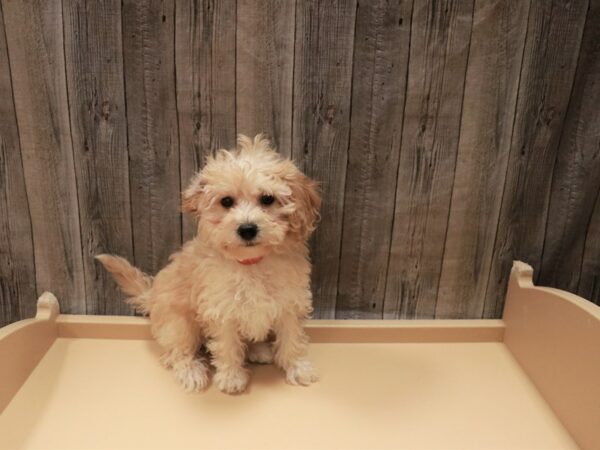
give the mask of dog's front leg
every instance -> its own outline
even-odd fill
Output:
[[[302,320],[297,316],[292,314],[284,314],[275,325],[274,330],[276,334],[276,339],[274,344],[275,352],[275,362],[279,366],[286,372],[286,379],[288,383],[295,385],[308,385],[314,382],[318,381],[318,375],[313,365],[307,357],[308,343],[308,338],[304,331],[302,324]]]
[[[245,346],[239,335],[235,326],[231,325],[223,325],[208,343],[208,347],[212,355],[213,361],[216,371],[214,378],[214,382],[221,391],[226,393],[233,394],[239,393],[245,390],[249,379],[249,375],[248,370],[244,368],[245,352]]]

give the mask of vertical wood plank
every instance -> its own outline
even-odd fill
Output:
[[[336,318],[381,318],[383,305],[386,275],[391,236],[405,96],[412,9],[412,0],[391,3],[383,0],[360,3],[357,12],[354,51],[350,141],[345,190],[346,211],[344,215]]]
[[[600,102],[600,84],[598,80],[600,76],[600,1],[592,0],[586,20],[580,59],[574,94],[580,96],[581,105],[574,114],[568,113],[569,120],[573,125],[575,135],[572,139],[585,151],[588,161],[593,163],[595,170],[590,171],[590,177],[582,181],[586,182],[590,179],[598,182],[600,171],[597,167],[600,160],[600,111],[597,106]],[[596,304],[600,305],[600,188],[597,193],[594,207],[587,227],[577,293]],[[594,141],[596,150],[594,152]]]
[[[236,134],[235,101],[236,0],[183,0],[176,4],[176,29],[177,103],[178,107],[181,159],[181,183],[184,188],[193,175],[204,162],[205,157],[219,148],[230,148],[234,146]],[[190,239],[195,233],[195,222],[189,218],[184,218],[183,227],[184,240]]]
[[[599,240],[600,236],[586,235],[600,187],[600,1],[596,0],[591,2],[586,21],[575,79],[563,128],[552,183],[549,211],[539,280],[539,284],[553,286],[573,292],[578,290],[586,242],[593,247],[595,240]]]
[[[579,282],[577,294],[593,302],[600,306],[600,206],[600,192],[598,192],[595,205],[587,231],[585,240],[583,258],[581,268],[581,276]]]
[[[529,3],[521,0],[508,1],[498,0],[476,0],[463,103],[460,136],[449,220],[436,307],[436,318],[478,318],[482,316],[487,285],[499,215],[510,147],[529,8]]]
[[[328,2],[311,1],[297,1],[294,83],[294,95],[292,156],[306,173],[322,183],[323,197],[323,212],[321,221],[314,236],[311,254],[314,263],[313,271],[314,317],[332,318],[334,314],[337,291],[348,145],[349,141],[353,48],[356,7],[355,0],[339,0]]]
[[[38,292],[46,290],[52,291],[61,301],[61,310],[67,313],[85,313],[85,284],[83,272],[77,191],[73,162],[73,153],[70,132],[63,43],[63,25],[61,3],[30,0],[17,2],[2,0],[16,109],[27,192],[31,213]]]
[[[547,1],[454,0],[421,2],[397,1],[164,0],[120,1],[65,0],[55,2],[0,0],[0,325],[34,314],[36,291],[49,288],[59,296],[64,312],[128,313],[112,280],[91,259],[103,250],[122,254],[152,273],[163,266],[169,254],[194,233],[195,225],[179,216],[179,192],[212,150],[234,146],[236,130],[248,134],[266,130],[284,155],[294,157],[301,167],[324,184],[323,218],[313,241],[315,316],[326,318],[431,318],[499,317],[510,264],[515,257],[533,264],[540,283],[571,290],[600,304],[600,46],[600,4],[599,0]]]
[[[579,0],[571,2],[534,0],[531,6],[520,81],[515,120],[507,173],[492,262],[485,299],[484,317],[500,317],[510,268],[513,259],[522,260],[533,266],[535,273],[539,273],[547,217],[551,183],[562,126],[573,82],[588,4],[587,0]]]
[[[12,322],[34,315],[36,297],[34,256],[30,213],[24,178],[18,130],[10,74],[10,63],[7,51],[2,7],[0,4],[0,100],[0,162],[0,327]]]
[[[432,318],[435,312],[436,298],[441,269],[457,152],[465,75],[473,15],[473,3],[465,1],[415,2],[412,23],[409,74],[399,167],[393,232],[385,297],[384,318]]]
[[[174,0],[126,0],[123,4],[123,46],[127,115],[132,223],[135,261],[140,268],[153,274],[165,265],[170,254],[181,245],[181,216],[179,212],[180,178],[179,144],[176,99],[174,56],[175,43]]]
[[[98,2],[91,0],[63,0],[65,53],[75,171],[77,180],[83,251],[83,264],[86,283],[86,311],[91,314],[126,314],[131,310],[122,300],[122,296],[108,272],[94,262],[94,255],[107,252],[121,255],[132,261],[133,255],[130,202],[124,85],[123,74],[121,20],[121,0]]]
[[[269,0],[265,1],[238,0],[237,7],[236,50],[236,123],[237,132],[252,136],[266,131],[282,155],[290,156],[291,150],[292,110],[295,19],[295,0]]]

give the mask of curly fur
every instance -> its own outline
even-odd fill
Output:
[[[261,134],[252,139],[240,135],[235,151],[219,150],[193,179],[183,194],[182,203],[183,211],[198,217],[198,235],[171,257],[169,264],[152,279],[118,256],[98,255],[98,259],[113,275],[124,292],[131,296],[129,303],[150,316],[153,335],[166,352],[162,361],[176,372],[177,379],[189,390],[201,389],[208,384],[207,363],[196,355],[201,344],[210,351],[216,372],[214,382],[223,392],[236,393],[245,390],[249,377],[244,365],[248,343],[257,347],[250,349],[250,357],[261,362],[275,361],[286,373],[286,380],[293,384],[309,384],[317,380],[316,372],[306,357],[308,341],[301,323],[311,311],[311,294],[309,286],[310,266],[306,241],[314,229],[320,204],[316,183],[300,172],[292,162],[281,158]],[[237,235],[238,225],[251,221],[259,227],[259,233],[251,246]],[[271,206],[259,203],[262,195],[272,195],[276,200]],[[225,197],[234,198],[234,205],[230,208],[223,207],[220,200]],[[272,332],[275,336],[274,343],[264,344]],[[260,261],[252,265],[239,264],[247,260]]]

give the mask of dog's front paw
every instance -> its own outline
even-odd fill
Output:
[[[318,381],[319,377],[317,371],[309,360],[305,359],[301,359],[294,362],[286,371],[286,378],[287,382],[293,385],[301,385],[306,386]]]
[[[254,343],[249,346],[248,351],[247,358],[249,362],[263,364],[271,364],[274,358],[271,344],[264,342],[257,342],[259,343]]]
[[[230,394],[237,394],[242,392],[245,390],[249,380],[249,374],[247,370],[239,368],[241,369],[232,369],[221,371],[217,371],[214,377],[214,382],[216,385],[222,392]]]
[[[169,350],[170,351],[165,351],[161,356],[159,360],[162,366],[166,368],[167,369],[172,369],[175,362],[176,362],[176,358],[173,356],[173,352]]]
[[[175,376],[184,389],[189,392],[202,390],[208,386],[210,375],[208,366],[205,362],[197,359],[191,359],[171,363]]]

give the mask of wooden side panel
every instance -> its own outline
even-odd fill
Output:
[[[121,2],[117,0],[101,3],[83,0],[63,0],[65,52],[72,137],[75,168],[78,190],[84,273],[86,281],[86,311],[91,314],[120,314],[129,312],[130,308],[121,300],[123,296],[106,270],[94,261],[94,256],[101,253],[112,253],[121,255],[131,261],[133,256],[130,203],[126,121],[121,32]]]
[[[529,8],[529,3],[521,0],[510,1],[496,0],[476,0],[464,95],[459,144],[451,206],[436,308],[436,318],[480,318],[483,313],[483,306],[499,216],[510,147]]]
[[[297,2],[294,83],[294,98],[292,155],[302,169],[310,176],[321,182],[323,193],[323,214],[312,243],[314,309],[314,317],[333,318],[337,292],[347,158],[349,139],[353,49],[356,7],[355,1],[338,0],[329,2],[309,1]]]
[[[203,163],[206,156],[218,148],[230,148],[235,145],[236,128],[235,109],[236,0],[183,0],[176,3],[175,49],[176,53],[177,85],[177,103],[179,122],[181,175],[181,185],[183,190],[193,175]],[[195,222],[189,218],[183,218],[183,235],[185,241],[195,234]]]
[[[0,375],[2,379],[0,386],[0,415],[7,406],[54,342],[57,336],[57,326],[54,321],[28,319],[4,328],[0,337],[0,356],[4,362],[0,367]]]
[[[181,221],[179,200],[180,190],[179,143],[177,118],[174,56],[175,36],[175,6],[173,0],[126,0],[123,5],[123,47],[127,109],[130,184],[135,264],[144,270],[153,273],[165,265],[170,254],[181,245]]]
[[[35,311],[36,288],[35,283],[35,270],[31,223],[28,200],[25,186],[19,136],[10,75],[10,64],[7,51],[2,8],[0,4],[0,100],[0,162],[0,327],[20,319],[33,316]]]
[[[600,429],[597,424],[600,413],[600,382],[600,353],[597,346],[600,341],[600,308],[570,293],[556,289],[534,287],[532,280],[532,267],[516,261],[511,272],[503,318],[506,325],[504,343],[524,371],[581,449],[600,449]]]
[[[435,314],[435,307],[442,262],[458,145],[464,83],[472,24],[473,3],[465,1],[429,1],[415,3],[413,10],[408,86],[398,176],[393,233],[385,299],[384,317],[432,318]]]
[[[600,1],[592,1],[587,16],[576,74],[558,150],[558,157],[554,171],[542,261],[539,279],[540,284],[577,292],[581,276],[600,275],[600,266],[594,270],[588,266],[583,270],[582,264],[586,243],[591,249],[600,238],[588,232],[600,188],[600,5]]]
[[[63,310],[68,313],[85,313],[85,288],[83,270],[77,189],[74,171],[72,145],[70,131],[63,45],[63,24],[61,3],[31,0],[18,2],[3,0],[2,4],[10,60],[16,110],[19,128],[25,178],[32,222],[37,284],[37,291],[52,291],[63,300]]]
[[[236,48],[236,127],[238,132],[252,137],[261,132],[267,133],[281,154],[290,156],[291,152],[294,46],[296,0],[270,0],[257,2],[252,0],[238,0],[237,5]]]
[[[0,360],[4,362],[0,366],[0,410],[0,415],[15,396],[57,337],[57,327],[56,322],[59,312],[58,300],[51,293],[45,292],[40,297],[37,302],[34,301],[35,318],[23,320],[0,329]],[[2,433],[2,445],[5,446],[5,433]]]
[[[552,175],[556,160],[560,134],[573,83],[588,4],[587,0],[578,0],[567,4],[561,1],[532,1],[519,88],[519,93],[507,173],[494,251],[485,300],[484,317],[499,317],[502,309],[509,271],[512,260],[517,259],[525,261],[539,271],[547,221]]]
[[[412,9],[412,0],[390,3],[384,0],[361,3],[357,11],[354,51],[350,143],[348,157],[345,192],[345,206],[336,318],[381,318],[393,218],[405,96]]]

